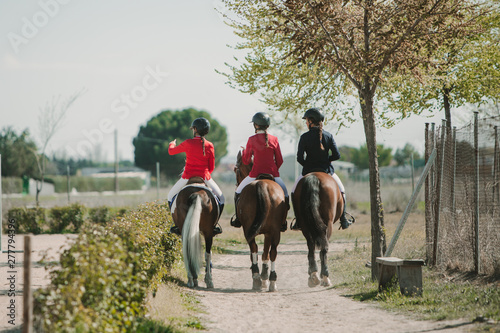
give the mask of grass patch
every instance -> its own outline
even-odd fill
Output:
[[[411,315],[424,320],[445,320],[464,319],[472,322],[482,318],[489,318],[496,322],[500,321],[500,291],[498,280],[492,279],[488,281],[477,277],[470,279],[464,278],[463,274],[436,271],[423,266],[423,296],[404,296],[400,293],[398,284],[382,292],[378,292],[378,282],[371,279],[371,268],[365,266],[371,255],[371,248],[362,246],[331,257],[329,262],[331,271],[334,272],[332,281],[335,287],[346,290],[346,295],[358,301],[375,303],[385,309]],[[410,248],[407,253],[416,253],[415,249]]]

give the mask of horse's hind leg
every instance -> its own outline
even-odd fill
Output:
[[[249,243],[251,255],[251,260],[252,264],[251,268],[252,272],[253,284],[252,290],[261,290],[262,288],[262,281],[261,277],[259,273],[258,262],[258,247],[255,241],[255,239],[252,239]]]
[[[262,270],[260,276],[261,276],[262,284],[262,289],[267,289],[269,286],[269,258],[270,242],[269,237],[266,236],[264,240],[264,246],[262,256]]]
[[[204,280],[208,289],[210,289],[214,288],[214,285],[212,279],[212,267],[211,256],[212,238],[210,237],[205,237],[206,248],[205,257],[206,266],[205,271],[205,278]]]
[[[329,274],[327,264],[327,256],[328,248],[327,246],[323,248],[322,248],[320,252],[321,268],[321,286],[329,287],[332,285],[330,280],[329,278]]]
[[[275,269],[275,265],[277,254],[277,248],[279,241],[279,237],[278,240],[273,242],[271,246],[270,254],[271,264],[271,272],[269,278],[270,282],[269,289],[270,292],[274,292],[277,291],[277,284],[276,286],[277,279],[277,275]]]
[[[307,238],[308,254],[308,259],[309,263],[308,274],[309,274],[308,285],[310,287],[314,287],[320,284],[320,281],[318,271],[317,264],[315,260],[315,245],[313,241],[308,239]]]

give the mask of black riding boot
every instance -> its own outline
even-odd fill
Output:
[[[340,228],[344,230],[348,228],[349,228],[349,226],[355,222],[355,220],[353,216],[347,213],[346,212],[346,202],[345,197],[343,194],[344,203],[344,207],[343,212],[340,218]],[[349,219],[346,218],[346,214],[347,214],[352,217]]]
[[[241,223],[238,218],[237,213],[237,205],[240,194],[235,193],[234,197],[235,207],[235,215],[231,218],[230,225],[237,228],[241,227]]]
[[[287,229],[287,221],[285,217],[285,220],[281,226],[281,232],[285,232]],[[289,210],[290,209],[289,198],[290,197],[285,197],[285,202],[287,209],[287,215]]]
[[[222,229],[218,222],[217,223],[213,228],[214,234],[214,236],[222,233]],[[219,215],[218,220],[220,219],[222,212],[224,208],[224,204],[220,204],[219,209]]]

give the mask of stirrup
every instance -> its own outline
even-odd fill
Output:
[[[290,229],[292,230],[296,230],[297,231],[302,229],[298,226],[297,220],[294,218],[291,223],[290,225]]]
[[[170,228],[170,233],[175,234],[181,236],[181,232],[179,228],[175,225]]]
[[[239,228],[241,227],[241,223],[236,215],[235,216],[234,214],[232,218],[231,216],[230,225],[234,227]]]
[[[223,233],[222,228],[218,222],[217,225],[215,225],[213,229],[214,235],[215,236],[222,233],[222,231]]]

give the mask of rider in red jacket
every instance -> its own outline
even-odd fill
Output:
[[[214,147],[212,143],[205,139],[205,135],[209,133],[210,125],[208,120],[204,118],[197,118],[192,123],[191,128],[193,131],[193,138],[187,140],[176,146],[176,139],[169,143],[168,151],[170,155],[186,152],[186,161],[184,171],[181,177],[171,189],[167,196],[169,205],[171,209],[175,197],[178,193],[187,183],[191,177],[201,177],[216,196],[219,202],[219,218],[224,207],[225,199],[223,194],[219,187],[213,179],[211,175],[215,167],[215,156]],[[215,234],[219,234],[223,231],[218,226],[214,228]],[[177,227],[175,226],[171,228],[171,232],[180,233]]]
[[[247,177],[241,181],[235,192],[235,207],[236,207],[239,196],[244,187],[257,178],[261,174],[271,174],[276,182],[281,186],[284,192],[287,207],[289,207],[289,199],[288,192],[284,183],[281,178],[278,170],[283,163],[283,159],[279,143],[277,137],[268,134],[267,130],[270,124],[270,119],[269,115],[263,112],[257,112],[252,119],[256,134],[252,136],[248,139],[246,147],[243,151],[242,160],[243,164],[250,164],[253,156],[253,164],[252,169]],[[235,219],[231,220],[231,225],[235,227],[242,227],[236,214]],[[283,228],[286,230],[286,220]]]

